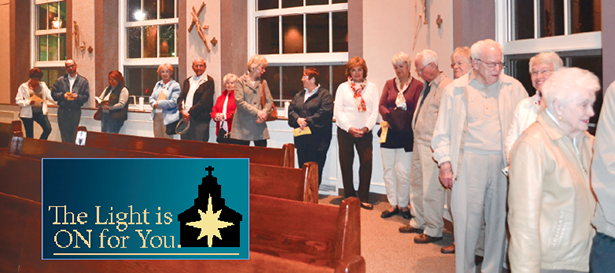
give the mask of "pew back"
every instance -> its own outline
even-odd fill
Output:
[[[0,218],[8,220],[0,231],[0,241],[3,246],[0,250],[0,271],[5,272],[191,272],[201,272],[205,269],[209,272],[365,272],[365,261],[360,255],[360,215],[358,198],[351,198],[343,201],[340,207],[305,203],[255,195],[251,195],[251,233],[250,237],[251,259],[242,261],[184,261],[162,260],[94,261],[85,260],[67,261],[44,261],[40,259],[41,255],[41,203],[0,193]]]
[[[128,135],[103,133],[99,132],[89,132],[85,126],[79,126],[77,132],[83,131],[88,133],[84,145],[90,147],[113,147],[118,149],[138,151],[206,158],[249,158],[251,163],[295,168],[294,153],[294,144],[286,144],[281,148],[275,148],[253,147],[238,145],[211,143],[196,141],[141,137]]]
[[[3,178],[0,184],[0,191],[36,201],[40,201],[41,162],[41,158],[155,158],[180,157],[175,155],[171,155],[100,148],[85,147],[64,143],[33,139],[17,139],[21,144],[19,149],[7,154],[0,154],[0,174]],[[311,203],[318,203],[318,181],[317,164],[313,162],[304,163],[303,169],[289,168],[257,164],[250,164],[250,193],[306,202]]]

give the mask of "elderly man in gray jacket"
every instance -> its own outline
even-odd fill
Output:
[[[596,134],[594,145],[594,154],[591,169],[591,182],[594,193],[598,200],[595,216],[592,223],[596,229],[597,232],[594,238],[590,258],[590,271],[597,273],[606,272],[615,272],[615,232],[615,124],[615,82],[613,82],[606,91],[598,124]]]
[[[446,87],[442,97],[437,120],[431,145],[434,150],[434,158],[440,167],[439,178],[444,187],[452,188],[452,207],[456,248],[456,273],[476,272],[475,251],[484,217],[485,223],[485,255],[480,272],[501,272],[505,253],[507,179],[501,171],[507,164],[503,143],[511,124],[516,104],[528,96],[527,92],[519,81],[502,73],[504,67],[501,45],[491,39],[475,42],[471,49],[473,70]]]

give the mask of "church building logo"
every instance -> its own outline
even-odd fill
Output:
[[[234,210],[225,205],[225,201],[221,196],[221,185],[217,183],[217,178],[212,175],[214,168],[210,166],[206,168],[208,175],[202,178],[202,184],[198,186],[198,196],[194,201],[194,205],[177,216],[180,224],[181,247],[240,247],[240,226],[242,219],[242,215]]]

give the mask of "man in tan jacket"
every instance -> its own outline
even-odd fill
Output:
[[[592,223],[597,232],[594,238],[590,258],[590,269],[593,272],[615,272],[615,232],[615,124],[615,82],[613,82],[606,91],[598,124],[596,134],[594,145],[594,154],[591,169],[591,182],[593,190],[598,200],[595,216]]]
[[[416,55],[415,64],[417,73],[425,82],[424,88],[420,96],[413,116],[412,125],[414,136],[414,144],[412,160],[410,203],[413,217],[408,225],[398,228],[401,233],[420,233],[414,239],[415,243],[421,244],[434,242],[442,239],[444,198],[445,190],[439,182],[438,177],[438,166],[432,157],[431,142],[440,104],[441,97],[444,89],[453,81],[439,70],[436,52],[426,49]]]
[[[475,251],[483,219],[485,220],[485,253],[481,272],[501,272],[503,259],[505,255],[506,213],[506,201],[507,179],[501,171],[507,164],[503,148],[503,142],[511,123],[517,103],[529,96],[519,81],[502,73],[504,64],[501,47],[497,42],[487,39],[475,43],[471,48],[473,70],[455,81],[446,88],[442,97],[436,125],[431,145],[434,150],[434,158],[440,167],[439,179],[446,188],[452,188],[452,207],[456,248],[456,273],[476,272]]]

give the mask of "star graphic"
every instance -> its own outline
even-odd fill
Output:
[[[217,212],[213,212],[213,208],[211,195],[209,195],[208,204],[208,210],[204,213],[199,209],[198,211],[202,220],[187,223],[187,225],[197,228],[201,228],[201,232],[197,240],[199,240],[207,235],[208,246],[211,247],[213,243],[213,236],[215,236],[222,240],[219,230],[235,224],[218,220],[221,212],[221,209]]]

